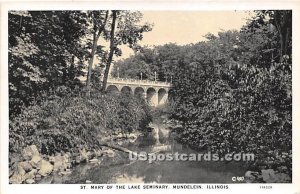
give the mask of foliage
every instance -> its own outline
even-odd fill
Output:
[[[80,89],[73,93],[70,88],[60,87],[40,103],[36,103],[25,110],[10,122],[10,135],[9,148],[11,152],[16,152],[26,145],[30,145],[34,144],[38,146],[43,154],[50,154],[62,151],[69,151],[77,147],[84,146],[90,148],[94,148],[98,146],[109,138],[111,134],[120,132],[127,133],[146,125],[152,120],[149,116],[149,111],[145,106],[145,102],[132,96],[121,94],[115,94],[115,96],[100,93],[92,92],[90,99],[85,98],[84,92]]]
[[[174,80],[177,108],[173,116],[184,123],[184,130],[179,131],[179,139],[197,149],[208,149],[222,155],[226,153],[254,153],[257,159],[255,168],[261,168],[265,167],[276,168],[282,165],[287,166],[291,174],[291,157],[284,157],[285,154],[291,154],[292,142],[292,131],[291,64],[289,55],[285,55],[283,59],[272,57],[272,54],[279,53],[280,45],[275,43],[279,36],[268,28],[258,25],[251,35],[251,30],[238,33],[229,32],[219,33],[218,37],[209,36],[209,41],[198,45],[195,50],[202,50],[198,54],[198,59],[191,63],[182,62],[182,68],[178,68]],[[266,49],[270,49],[272,53],[264,52]],[[249,30],[254,27],[248,26]]]
[[[221,155],[228,153],[255,153],[256,160],[252,167],[259,168],[276,168],[282,165],[288,167],[288,172],[291,173],[291,155],[287,157],[292,152],[292,98],[291,93],[292,89],[291,44],[291,11],[257,11],[255,16],[239,31],[222,31],[216,35],[206,34],[207,41],[183,46],[177,46],[173,44],[169,44],[151,49],[142,50],[126,60],[119,62],[118,66],[122,75],[131,77],[136,76],[135,69],[138,65],[146,65],[140,68],[155,70],[161,74],[161,80],[166,80],[167,75],[172,75],[174,88],[173,95],[173,102],[175,106],[172,117],[183,124],[183,129],[178,128],[178,140],[196,149],[210,150]],[[282,41],[282,34],[287,35]]]
[[[119,76],[122,77],[137,79],[141,79],[141,72],[142,74],[142,79],[153,80],[155,76],[155,72],[157,72],[157,80],[162,81],[171,80],[171,76],[174,76],[174,67],[178,64],[178,60],[182,57],[182,48],[175,44],[172,43],[161,46],[156,46],[152,48],[146,47],[148,46],[142,47],[136,51],[134,55],[126,59],[116,62],[113,69],[112,74],[115,77],[117,77],[119,71]]]
[[[82,20],[83,12],[75,11],[10,11],[8,16],[9,44],[9,86],[10,108],[10,117],[19,113],[21,109],[27,106],[32,102],[43,92],[61,85],[72,87],[80,84],[78,77],[84,74],[82,61],[84,57],[84,46],[78,42],[85,34],[85,21]]]

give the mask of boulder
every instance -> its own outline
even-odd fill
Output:
[[[29,179],[34,179],[37,172],[37,170],[36,169],[32,169],[31,171],[25,174],[25,178],[26,180]]]
[[[71,162],[71,154],[68,152],[63,155],[64,157],[64,162],[67,163]]]
[[[94,150],[95,157],[101,157],[103,154],[102,150]]]
[[[75,161],[76,164],[79,164],[81,161],[81,157],[80,156],[76,156]]]
[[[63,171],[59,172],[59,175],[63,176],[71,174],[71,171],[69,170],[67,171]]]
[[[41,155],[33,155],[31,161],[30,159],[30,164],[31,164],[33,168],[37,168],[37,167],[39,163],[42,159],[40,156]]]
[[[80,161],[83,162],[88,160],[89,159],[88,154],[88,153],[84,147],[81,151],[80,149]]]
[[[35,180],[33,179],[27,179],[26,182],[28,184],[34,184],[35,182]]]
[[[41,180],[42,176],[41,175],[37,173],[35,176],[36,181],[37,180]]]
[[[36,146],[34,145],[30,145],[32,146],[28,146],[23,149],[21,153],[24,159],[27,160],[28,160],[32,159],[32,156],[37,155],[39,155],[39,152]]]
[[[105,150],[104,150],[103,154],[104,152],[104,155],[106,155],[111,158],[115,156],[115,152],[113,150],[109,149]]]
[[[25,161],[21,162],[17,165],[19,165],[26,171],[24,172],[28,172],[32,170],[32,166],[28,161]]]
[[[272,169],[267,169],[265,170],[261,170],[263,181],[265,181],[267,183],[274,183],[276,180],[275,171]]]
[[[99,163],[99,160],[96,158],[89,160],[90,163]]]
[[[13,175],[9,178],[9,182],[13,184],[21,184],[24,180],[25,182],[25,175],[26,173],[22,166],[23,165],[17,164],[14,170],[14,171]]]
[[[53,176],[51,175],[52,176],[47,176],[42,179],[40,177],[39,181],[39,184],[49,184],[53,183],[54,175]]]
[[[18,167],[15,169],[15,173],[13,174],[21,175],[23,175],[21,176],[25,175],[26,171],[25,171],[20,163],[16,166]]]
[[[274,174],[276,175],[276,181],[274,182],[279,183],[291,183],[291,177],[287,174],[283,173]]]
[[[39,164],[39,167],[40,171],[39,169],[38,174],[43,175],[41,176],[45,176],[49,174],[53,171],[53,165],[49,164],[51,163],[45,160],[41,160]]]
[[[63,171],[69,167],[70,169],[69,156],[63,155],[65,156],[58,155],[56,156],[55,157],[53,169],[53,171]]]
[[[133,143],[137,140],[137,136],[136,135],[131,133],[130,135],[129,133],[128,139],[129,137],[129,142]]]
[[[247,183],[251,183],[256,182],[257,178],[259,174],[260,173],[252,171],[248,171],[246,172],[244,178],[245,176],[245,180]]]
[[[20,175],[18,175],[14,174],[13,176],[9,178],[9,183],[14,184],[19,184],[23,183],[24,179],[25,180],[24,176]]]
[[[56,163],[55,162],[55,157],[53,156],[49,156],[49,162],[52,164]]]

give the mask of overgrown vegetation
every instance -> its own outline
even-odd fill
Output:
[[[128,95],[107,95],[103,91],[108,74],[110,65],[115,57],[123,55],[118,45],[126,45],[133,49],[138,47],[137,43],[143,38],[142,34],[151,30],[151,24],[142,24],[140,21],[143,15],[137,11],[112,10],[76,11],[65,11],[12,11],[8,12],[9,48],[9,98],[10,132],[10,152],[16,152],[25,146],[35,144],[45,154],[51,154],[62,150],[66,151],[81,145],[88,147],[98,146],[100,142],[114,133],[127,133],[144,126],[152,119],[145,101]],[[109,47],[98,44],[100,39],[108,43]],[[86,76],[86,84],[81,80]],[[98,64],[93,61],[98,58]],[[103,69],[106,72],[103,79]]]
[[[118,66],[120,75],[134,78],[138,75],[135,70],[139,69],[144,73],[143,77],[151,79],[153,70],[158,72],[158,78],[162,81],[169,81],[172,75],[173,86],[173,97],[175,108],[171,117],[183,123],[183,128],[177,131],[178,135],[178,140],[189,145],[195,149],[202,150],[210,150],[221,155],[228,153],[254,153],[256,157],[256,162],[249,167],[256,170],[260,169],[271,168],[291,174],[292,134],[292,77],[291,32],[292,26],[291,11],[277,11],[257,11],[255,16],[239,31],[229,31],[219,32],[217,36],[212,34],[206,34],[207,41],[183,46],[172,44],[151,48],[145,48],[129,59],[119,62]]]
[[[46,97],[41,103],[37,103],[28,107],[18,116],[14,120],[10,122],[10,145],[9,147],[11,152],[19,152],[21,148],[27,145],[36,145],[41,149],[41,153],[50,155],[62,151],[69,151],[83,146],[90,149],[95,148],[104,143],[110,140],[112,134],[125,133],[129,133],[135,130],[141,129],[151,121],[149,109],[144,100],[125,94],[113,94],[91,93],[90,98],[86,98],[84,92],[79,90],[77,94],[71,92],[71,88],[60,87],[48,97]]]
[[[208,150],[221,154],[242,152],[255,154],[256,162],[249,167],[253,169],[271,168],[291,175],[292,167],[292,18],[292,12],[288,10],[264,11],[257,11],[254,17],[239,31],[221,31],[218,35],[208,34],[204,37],[208,40],[183,46],[170,43],[162,46],[140,48],[137,44],[143,33],[151,30],[151,25],[138,25],[142,16],[139,12],[115,11],[84,12],[80,11],[29,12],[11,11],[9,15],[9,76],[10,122],[10,152],[16,152],[24,146],[34,144],[40,148],[42,153],[49,154],[63,150],[70,150],[81,145],[92,148],[99,145],[114,132],[126,133],[147,125],[151,120],[149,109],[143,100],[126,94],[110,95],[96,92],[105,88],[107,76],[113,56],[120,56],[122,53],[118,46],[124,44],[135,50],[136,54],[115,64],[114,76],[118,67],[120,76],[139,79],[141,74],[143,79],[153,79],[156,71],[158,81],[172,81],[174,88],[170,93],[172,97],[172,106],[169,110],[172,118],[182,123],[183,129],[177,128],[178,140],[198,150]],[[101,79],[100,69],[91,69],[95,55],[99,58],[98,67],[105,67],[104,84],[100,85]],[[84,64],[89,61],[87,86],[85,88],[78,77],[85,75]],[[109,49],[97,44],[100,37],[109,44]]]

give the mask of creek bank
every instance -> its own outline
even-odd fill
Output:
[[[57,175],[61,177],[67,175],[71,174],[73,167],[82,163],[89,163],[97,165],[113,165],[120,164],[128,162],[128,158],[124,152],[131,151],[119,146],[111,146],[108,144],[104,144],[98,148],[100,149],[88,149],[84,147],[77,148],[69,152],[64,152],[62,151],[53,155],[44,155],[40,153],[36,145],[31,145],[26,147],[18,154],[16,153],[10,154],[9,163],[9,184],[24,184],[45,183],[49,182],[46,180],[51,180],[51,178],[46,179],[50,175]],[[137,138],[137,134],[117,134],[112,138],[114,143],[121,145],[134,142]]]
[[[291,153],[281,153],[281,156],[279,153],[275,153],[275,157],[269,156],[263,159],[257,160],[252,165],[248,163],[246,164],[246,168],[250,169],[251,166],[256,166],[256,170],[250,170],[246,171],[244,176],[245,180],[245,182],[250,183],[290,183],[292,179],[289,173],[288,167],[284,165],[274,165],[276,164],[280,164],[282,159],[280,158],[290,158],[291,160],[292,156]],[[176,137],[176,130],[183,130],[183,125],[178,121],[172,119],[172,120],[167,119],[167,117],[161,117],[162,119],[162,123],[168,125],[171,133]],[[273,154],[272,150],[269,154]]]

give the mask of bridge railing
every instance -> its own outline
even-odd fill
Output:
[[[167,82],[158,81],[142,80],[133,79],[123,78],[109,78],[108,81],[110,83],[115,83],[124,84],[128,83],[133,84],[152,85],[162,86],[171,87],[172,85],[171,83]]]

